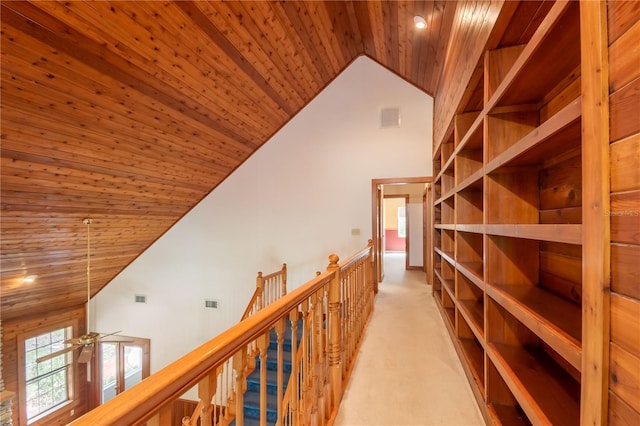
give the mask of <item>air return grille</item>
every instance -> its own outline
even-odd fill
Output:
[[[389,128],[400,127],[400,115],[399,108],[385,108],[381,110],[381,128]]]
[[[135,303],[146,303],[146,295],[135,295],[134,298]]]
[[[219,301],[215,300],[205,300],[205,306],[206,308],[210,308],[217,309],[219,306]]]

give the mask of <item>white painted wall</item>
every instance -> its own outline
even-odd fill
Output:
[[[328,254],[335,253],[344,258],[365,246],[370,237],[371,221],[371,178],[431,176],[432,99],[366,57],[360,57],[315,99],[234,173],[97,295],[92,302],[96,329],[105,332],[122,330],[122,335],[151,338],[151,372],[156,371],[236,323],[255,288],[255,276],[258,271],[273,272],[286,262],[289,268],[289,288],[297,287],[314,276],[315,271],[326,269]],[[380,110],[384,107],[400,107],[402,123],[400,128],[380,129]],[[203,308],[205,298],[219,299],[221,307],[216,310]],[[134,304],[134,294],[145,294],[148,300],[147,304]],[[360,228],[361,236],[351,236],[351,228]]]

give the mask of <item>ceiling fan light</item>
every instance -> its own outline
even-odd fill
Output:
[[[421,16],[417,15],[415,16],[414,17],[414,23],[417,29],[423,29],[427,27],[427,25],[426,20]]]

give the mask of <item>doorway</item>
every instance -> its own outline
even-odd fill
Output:
[[[432,182],[432,177],[410,177],[407,178],[372,179],[371,193],[372,195],[372,238],[374,245],[374,275],[376,276],[374,288],[377,294],[378,288],[378,283],[382,281],[384,277],[384,252],[385,240],[382,218],[383,220],[383,201],[385,193],[384,188],[388,186],[395,186],[411,184],[423,184],[425,188],[427,184]],[[424,250],[428,249],[424,246],[425,238],[421,237],[415,240],[419,242],[417,248]],[[413,223],[421,229],[425,228],[424,221],[424,216],[419,222]],[[409,246],[407,250],[407,257],[409,260],[409,268],[412,268],[411,263],[412,259]],[[420,191],[418,205],[422,204],[423,191]],[[423,216],[421,206],[416,217]],[[420,254],[418,262],[423,263],[422,256]],[[416,267],[416,269],[424,269],[425,265]]]
[[[119,340],[109,341],[100,341],[98,355],[100,394],[100,404],[105,403],[120,393],[130,388],[144,379],[149,376],[150,368],[149,339],[122,337],[119,336]]]
[[[382,250],[385,255],[392,253],[397,254],[403,254],[405,258],[405,269],[409,269],[409,252],[411,232],[407,232],[410,228],[408,205],[409,205],[409,194],[394,194],[383,196],[383,213],[382,218],[383,228],[383,245]]]

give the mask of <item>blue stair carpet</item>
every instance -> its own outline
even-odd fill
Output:
[[[267,381],[266,385],[267,393],[267,425],[275,425],[277,418],[277,377],[278,351],[277,336],[275,330],[271,330],[266,362],[267,370]],[[260,423],[260,374],[261,366],[259,354],[256,358],[256,368],[247,378],[247,388],[244,394],[244,425],[249,426],[258,426]],[[283,393],[285,392],[292,369],[292,335],[290,322],[287,321],[283,345]],[[299,347],[302,334],[302,321],[299,319],[297,331],[297,346]],[[235,426],[235,419],[230,426]]]

